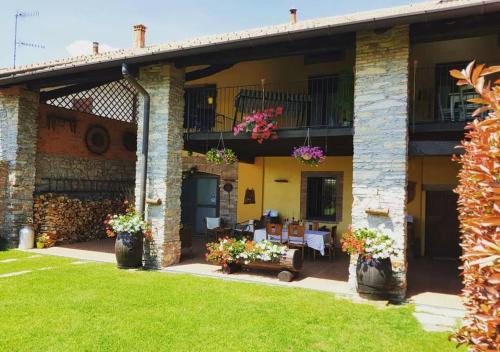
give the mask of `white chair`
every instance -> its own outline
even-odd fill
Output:
[[[222,226],[222,219],[219,217],[206,217],[205,220],[206,233],[205,231],[206,239],[207,243],[209,239],[209,238],[213,236],[215,240],[219,237],[224,234],[224,230]]]

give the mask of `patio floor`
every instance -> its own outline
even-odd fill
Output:
[[[338,255],[332,262],[326,258],[317,258],[316,262],[306,258],[303,268],[298,277],[289,283],[277,281],[276,273],[253,270],[227,275],[222,273],[219,266],[208,264],[204,259],[204,243],[201,238],[194,237],[192,255],[186,257],[177,265],[163,269],[167,272],[183,273],[221,278],[227,280],[233,280],[312,289],[330,292],[343,296],[352,296],[348,283],[348,257],[342,254]],[[408,287],[407,297],[409,301],[417,304],[456,309],[463,309],[459,295],[462,286],[459,278],[458,261],[433,260],[429,258],[418,258],[409,260]],[[77,243],[43,249],[35,249],[29,250],[37,253],[68,257],[80,259],[115,263],[114,238],[94,241]]]

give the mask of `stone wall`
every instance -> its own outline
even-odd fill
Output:
[[[6,212],[6,198],[7,194],[6,193],[8,178],[8,164],[6,161],[0,160],[0,226],[3,226],[5,220]],[[2,240],[0,237],[0,250],[2,246]]]
[[[18,239],[18,231],[21,224],[33,215],[33,195],[35,180],[35,169],[36,145],[38,105],[39,97],[37,93],[29,91],[21,87],[0,89],[0,160],[8,163],[8,180],[6,190],[5,201],[7,212],[3,222],[0,227],[0,236],[7,238],[11,246],[16,246]]]
[[[148,204],[146,211],[147,218],[152,223],[153,241],[146,241],[144,254],[145,266],[151,268],[158,268],[175,264],[180,260],[181,244],[179,235],[181,215],[182,161],[181,156],[183,145],[184,76],[184,72],[169,64],[160,64],[140,68],[139,81],[150,95],[150,112],[147,198],[161,200],[161,205]],[[140,193],[141,183],[139,175],[143,161],[141,154],[143,132],[142,128],[143,118],[142,113],[138,122],[138,156],[136,186],[136,200]],[[143,112],[142,105],[138,110]]]
[[[220,217],[222,217],[226,223],[233,224],[237,222],[237,206],[238,184],[238,168],[237,164],[229,165],[216,165],[208,163],[204,155],[194,155],[190,156],[182,156],[182,170],[187,171],[193,167],[196,167],[198,172],[201,172],[216,175],[220,177]],[[234,186],[229,198],[228,193],[223,190],[223,185],[229,182]]]
[[[49,183],[48,179],[80,179],[105,181],[114,180],[126,180],[133,181],[135,177],[135,162],[128,160],[112,160],[106,159],[84,158],[69,156],[65,156],[43,153],[38,153],[36,161],[36,179],[35,188],[37,192],[47,191]]]
[[[399,26],[377,33],[371,31],[357,32],[356,47],[354,115],[353,194],[352,221],[354,228],[366,227],[378,229],[389,235],[395,240],[399,254],[391,258],[393,263],[394,288],[392,294],[394,299],[403,299],[406,291],[406,198],[408,134],[408,71],[409,49],[409,26]],[[389,216],[374,216],[366,213],[367,208],[389,208]],[[352,258],[350,270],[350,282],[355,284],[355,262],[356,258]]]

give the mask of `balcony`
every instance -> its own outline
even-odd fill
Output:
[[[328,76],[314,77],[307,80],[286,82],[264,82],[260,84],[229,87],[217,87],[213,85],[186,87],[185,92],[185,105],[184,128],[187,134],[232,132],[234,125],[242,121],[244,117],[255,111],[271,108],[283,107],[283,115],[278,118],[278,130],[297,130],[309,128],[319,129],[330,128],[340,128],[351,129],[353,118],[353,101],[354,83],[352,74],[340,74]]]
[[[443,64],[439,64],[434,67],[413,68],[410,77],[410,130],[415,133],[433,132],[442,134],[447,132],[457,137],[457,133],[461,135],[464,127],[467,122],[472,120],[472,114],[480,105],[468,102],[469,99],[478,97],[477,93],[469,86],[456,86],[457,80],[450,76],[449,71],[452,69],[460,69],[466,66],[466,62],[458,62],[460,63]]]

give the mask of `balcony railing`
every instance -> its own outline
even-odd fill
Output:
[[[284,114],[277,119],[279,129],[323,128],[338,127],[347,127],[352,126],[354,86],[352,74],[338,74],[340,75],[322,76],[300,81],[272,83],[229,87],[204,86],[186,87],[185,97],[184,127],[186,132],[192,133],[201,132],[227,132],[232,131],[234,125],[242,121],[244,117],[255,111],[260,111],[264,109],[282,107]]]
[[[469,86],[456,86],[457,80],[450,76],[449,71],[452,69],[462,69],[467,63],[456,63],[454,64],[444,64],[433,67],[413,68],[410,77],[410,109],[411,123],[416,124],[426,123],[463,122],[472,120],[472,112],[480,106],[466,100],[477,97],[477,93]]]

